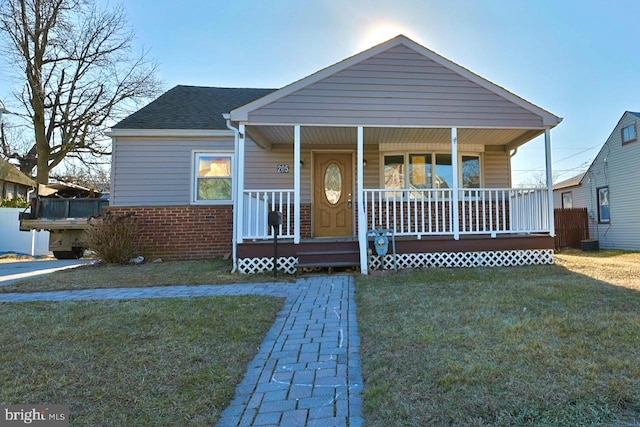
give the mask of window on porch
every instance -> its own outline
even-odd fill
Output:
[[[447,189],[452,188],[453,180],[453,168],[451,154],[429,153],[405,153],[401,154],[384,154],[383,167],[383,179],[384,189],[406,189],[408,184],[408,189]],[[481,182],[481,168],[480,156],[476,154],[460,155],[460,182],[462,188],[480,188]]]

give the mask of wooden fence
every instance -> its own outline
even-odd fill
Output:
[[[555,246],[556,250],[569,247],[581,249],[581,241],[589,238],[589,229],[587,208],[576,208],[574,209],[554,209],[555,230],[556,234],[555,239]]]

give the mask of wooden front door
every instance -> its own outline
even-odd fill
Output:
[[[352,153],[315,153],[314,158],[314,173],[313,188],[314,200],[313,204],[314,224],[314,237],[322,237],[353,236],[353,195]]]

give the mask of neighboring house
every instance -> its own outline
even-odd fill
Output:
[[[26,201],[29,190],[35,189],[36,182],[20,171],[6,160],[0,158],[0,199],[4,199],[11,200],[16,198],[20,198]]]
[[[280,267],[292,273],[299,266],[333,261],[336,265],[357,264],[365,274],[369,268],[393,267],[394,257],[379,258],[371,245],[370,229],[394,230],[397,255],[395,261],[400,268],[435,266],[516,265],[554,262],[552,189],[511,189],[510,157],[515,149],[541,134],[545,137],[546,159],[550,159],[550,131],[561,119],[401,35],[280,89],[250,89],[177,86],[112,128],[113,150],[110,211],[114,213],[136,213],[147,256],[177,259],[230,255],[241,273],[271,270],[274,233],[267,223],[268,211],[281,211],[283,224],[278,228]]]
[[[569,179],[554,184],[554,208],[570,209],[588,206],[585,197],[585,193],[580,184],[585,174],[584,172]]]
[[[589,236],[600,241],[600,247],[630,250],[640,250],[640,222],[638,218],[640,186],[640,143],[637,136],[640,113],[626,111],[622,116],[599,152],[585,173],[566,181],[554,185],[554,204],[555,208],[568,207],[565,200],[570,200],[572,208],[586,207],[589,215]]]

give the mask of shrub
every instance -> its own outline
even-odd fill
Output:
[[[107,213],[103,218],[93,219],[88,228],[83,235],[83,245],[94,252],[103,262],[113,264],[113,263],[126,264],[133,258],[140,255],[140,239],[138,229],[137,218],[131,213],[123,215],[109,214]]]
[[[8,199],[0,199],[0,207],[15,208],[25,208],[29,207],[29,203],[23,199],[19,197],[18,198]]]

